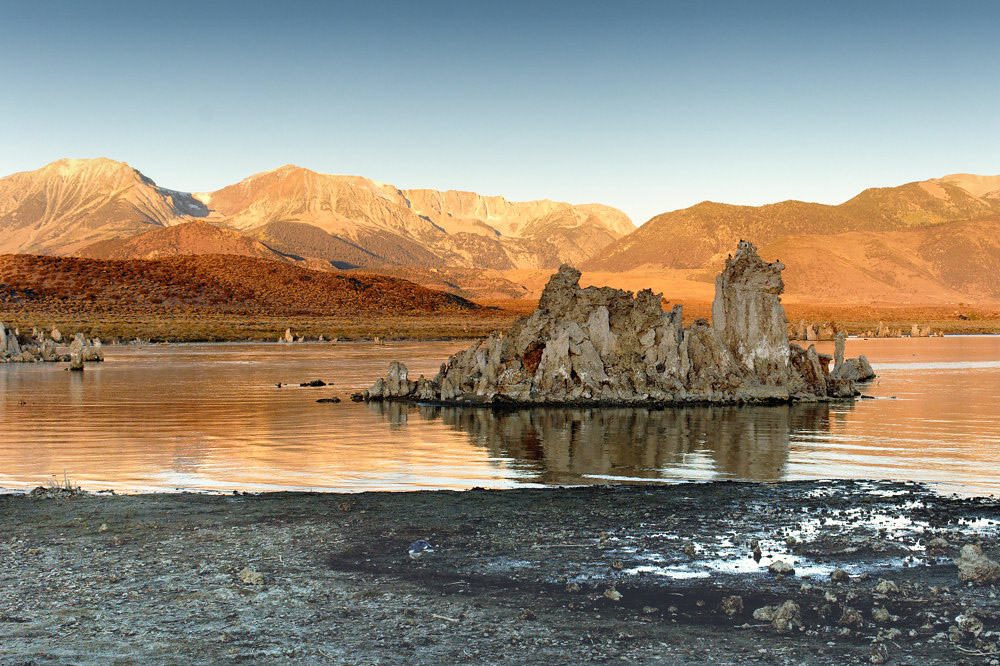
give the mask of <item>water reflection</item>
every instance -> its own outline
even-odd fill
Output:
[[[745,406],[711,407],[706,406],[665,409],[622,408],[553,408],[510,410],[407,405],[398,403],[372,403],[368,408],[383,418],[390,428],[403,428],[411,418],[440,422],[467,435],[469,442],[488,451],[491,458],[508,460],[515,466],[532,472],[532,480],[548,484],[573,483],[614,479],[651,480],[670,478],[733,478],[772,482],[784,477],[791,443],[796,434],[829,432],[831,411],[827,404],[756,407]]]
[[[315,403],[318,397],[347,395],[368,385],[394,359],[404,360],[415,374],[435,372],[441,360],[466,344],[462,342],[312,345],[240,344],[106,348],[107,362],[68,374],[57,364],[0,364],[0,488],[27,489],[64,473],[85,488],[127,491],[169,489],[232,489],[411,490],[429,488],[511,487],[528,483],[567,484],[628,480],[882,478],[928,481],[947,492],[1000,495],[1000,337],[915,339],[849,340],[848,354],[866,353],[881,377],[865,391],[881,399],[846,405],[800,405],[788,407],[705,407],[661,410],[551,409],[499,412],[483,410]],[[299,382],[319,378],[334,384],[320,389],[298,388]]]

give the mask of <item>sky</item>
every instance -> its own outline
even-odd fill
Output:
[[[638,224],[657,214],[706,200],[758,204],[791,198],[837,204],[869,186],[887,186],[957,172],[1000,174],[1000,38],[1000,2],[606,2],[473,2],[296,2],[0,1],[0,174],[34,169],[61,157],[109,157],[130,163],[165,188],[208,191],[289,162],[325,173],[362,175],[405,188],[463,189],[520,200],[548,198],[578,203],[599,202],[622,208]]]

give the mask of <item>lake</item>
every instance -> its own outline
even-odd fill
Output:
[[[663,409],[545,409],[498,412],[487,410],[350,403],[348,395],[371,384],[393,358],[407,362],[413,375],[434,373],[442,360],[468,342],[295,344],[215,344],[106,347],[106,363],[87,366],[85,373],[68,373],[63,364],[0,365],[0,489],[23,490],[65,478],[87,489],[139,492],[165,490],[257,491],[303,489],[335,491],[501,488],[516,486],[621,482],[644,483],[732,479],[762,481],[827,478],[864,478],[926,481],[942,492],[1000,495],[1000,336],[959,336],[927,339],[848,340],[848,355],[867,354],[880,377],[864,391],[876,399],[847,404],[762,407],[698,407]],[[301,388],[297,384],[317,378],[333,384],[322,388]],[[345,400],[338,404],[317,404],[317,399],[336,395]]]

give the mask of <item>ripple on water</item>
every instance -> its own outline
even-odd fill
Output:
[[[848,341],[848,354],[867,353],[881,376],[865,392],[887,400],[861,401],[853,405],[801,405],[790,407],[694,407],[665,410],[536,410],[510,413],[418,407],[315,403],[317,397],[347,396],[381,374],[391,359],[405,360],[414,374],[432,374],[450,353],[465,346],[465,342],[299,345],[250,344],[107,347],[107,362],[78,376],[54,365],[0,365],[0,487],[27,489],[64,473],[91,490],[248,489],[398,490],[598,483],[671,483],[679,481],[880,478],[928,481],[945,492],[1000,494],[1000,422],[994,415],[1000,392],[1000,338]],[[332,384],[321,388],[301,388],[298,383],[319,378]]]

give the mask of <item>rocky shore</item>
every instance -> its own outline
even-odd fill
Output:
[[[48,333],[34,329],[27,335],[22,335],[18,329],[8,329],[0,321],[0,363],[69,362],[73,369],[82,369],[84,362],[103,362],[102,342],[99,338],[88,339],[81,333],[77,333],[67,346],[60,331],[54,328]]]
[[[109,496],[42,489],[30,495],[0,495],[0,664],[256,662],[311,663],[603,663],[840,664],[997,664],[1000,620],[996,561],[1000,556],[1000,502],[942,496],[916,484],[846,481],[767,484],[728,483],[421,493]],[[409,546],[423,539],[433,548],[412,559]]]
[[[657,405],[688,403],[758,403],[849,399],[858,395],[856,384],[875,378],[866,358],[844,359],[844,334],[838,335],[835,358],[820,355],[812,345],[807,348],[789,344],[786,315],[779,299],[784,287],[781,262],[764,263],[751,243],[742,240],[716,281],[711,323],[699,319],[685,329],[680,304],[664,313],[662,295],[644,289],[637,294],[607,287],[580,287],[580,272],[565,264],[547,283],[535,313],[517,321],[507,333],[495,334],[446,360],[436,377],[411,379],[407,367],[397,362],[359,398],[366,400],[395,400],[447,404],[538,405],[542,404]]]

